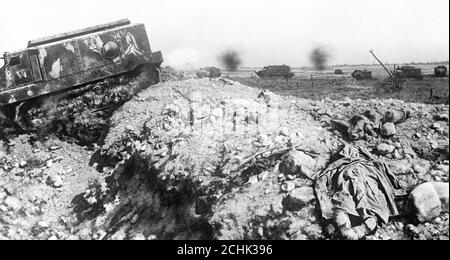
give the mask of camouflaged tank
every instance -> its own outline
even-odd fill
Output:
[[[127,18],[115,22],[91,27],[75,31],[29,41],[26,49],[13,52],[6,52],[3,56],[4,64],[0,71],[0,115],[9,119],[17,117],[17,108],[25,101],[30,101],[37,98],[74,90],[81,86],[114,76],[123,74],[127,72],[134,71],[138,68],[144,68],[154,84],[160,81],[159,67],[163,61],[161,52],[152,52],[144,24],[132,24]]]
[[[196,76],[199,78],[217,78],[221,76],[221,71],[219,68],[213,67],[205,67],[196,71]]]
[[[448,70],[446,66],[445,65],[441,65],[434,68],[434,73],[435,77],[446,77],[447,75],[447,70]]]
[[[334,72],[334,74],[339,75],[343,75],[344,73],[342,69],[336,69]]]
[[[413,78],[418,80],[422,80],[423,78],[423,76],[420,68],[418,68],[411,66],[401,66],[403,67],[398,67],[394,72],[397,78]]]
[[[357,80],[372,79],[372,72],[367,70],[356,70],[351,74],[352,78],[353,78]]]
[[[255,72],[259,77],[263,79],[270,78],[282,78],[289,79],[295,76],[296,75],[292,72],[290,67],[286,65],[272,65],[264,67],[261,71]]]

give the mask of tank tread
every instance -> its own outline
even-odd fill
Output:
[[[142,90],[160,82],[160,77],[159,68],[151,65],[146,65],[140,67],[133,71],[122,75],[115,76],[63,93],[28,101],[17,106],[20,111],[17,112],[16,124],[23,130],[36,132],[40,135],[44,135],[50,133],[54,133],[61,136],[76,139],[80,144],[84,145],[101,144],[109,129],[110,118],[115,110],[131,99],[135,94]]]

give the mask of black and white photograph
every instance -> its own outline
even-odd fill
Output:
[[[165,251],[173,255],[195,255],[203,258],[215,255],[275,255],[283,251],[275,242],[282,240],[449,240],[449,0],[93,0],[66,1],[48,0],[6,0],[1,2],[0,45],[0,240],[143,240],[186,241]]]

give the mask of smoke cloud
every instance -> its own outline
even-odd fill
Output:
[[[239,52],[235,50],[225,50],[219,57],[219,59],[221,63],[227,70],[234,71],[242,64],[242,60]]]
[[[329,53],[323,48],[325,47],[315,47],[310,54],[310,59],[313,64],[315,69],[318,70],[325,70],[330,57]]]

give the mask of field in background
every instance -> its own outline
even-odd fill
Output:
[[[262,80],[258,78],[251,68],[242,68],[237,71],[223,71],[224,76],[228,77],[243,84],[269,90],[281,95],[289,95],[316,100],[320,100],[325,98],[338,99],[343,99],[347,97],[354,99],[361,99],[365,100],[378,98],[385,99],[389,98],[402,100],[406,102],[433,103],[448,104],[449,96],[449,86],[448,77],[444,78],[435,78],[433,75],[434,71],[434,67],[441,64],[425,64],[421,65],[412,65],[422,69],[422,72],[425,76],[423,80],[408,79],[406,87],[402,90],[398,92],[393,92],[388,89],[381,87],[383,81],[387,76],[386,72],[380,65],[330,67],[326,70],[322,71],[315,71],[311,69],[306,69],[294,68],[295,77],[291,79],[287,83],[285,79],[267,80]],[[366,69],[372,71],[374,79],[370,80],[355,81],[350,74],[357,69]],[[338,68],[344,71],[344,75],[338,75],[334,74],[334,70]],[[433,98],[430,98],[430,91],[433,90]],[[387,67],[393,70],[393,65]],[[256,71],[262,68],[255,68]]]
[[[310,75],[322,76],[324,77],[328,76],[333,77],[340,76],[334,74],[334,69],[339,69],[343,70],[344,74],[343,76],[349,76],[355,70],[360,69],[358,70],[366,69],[372,71],[374,77],[382,79],[387,76],[385,70],[379,65],[349,65],[347,66],[330,66],[325,70],[321,71],[317,71],[311,68],[303,67],[305,68],[292,68],[292,71],[300,78],[310,77]],[[417,67],[421,69],[423,74],[430,75],[434,73],[434,68],[439,65],[446,65],[448,68],[449,64],[447,63],[434,63],[432,64],[402,64],[397,66],[411,65]],[[255,75],[251,68],[247,67],[243,67],[235,71],[224,71],[224,75],[237,76],[244,76]],[[386,65],[391,70],[393,70],[393,65]],[[257,71],[263,69],[259,67],[253,68]]]

